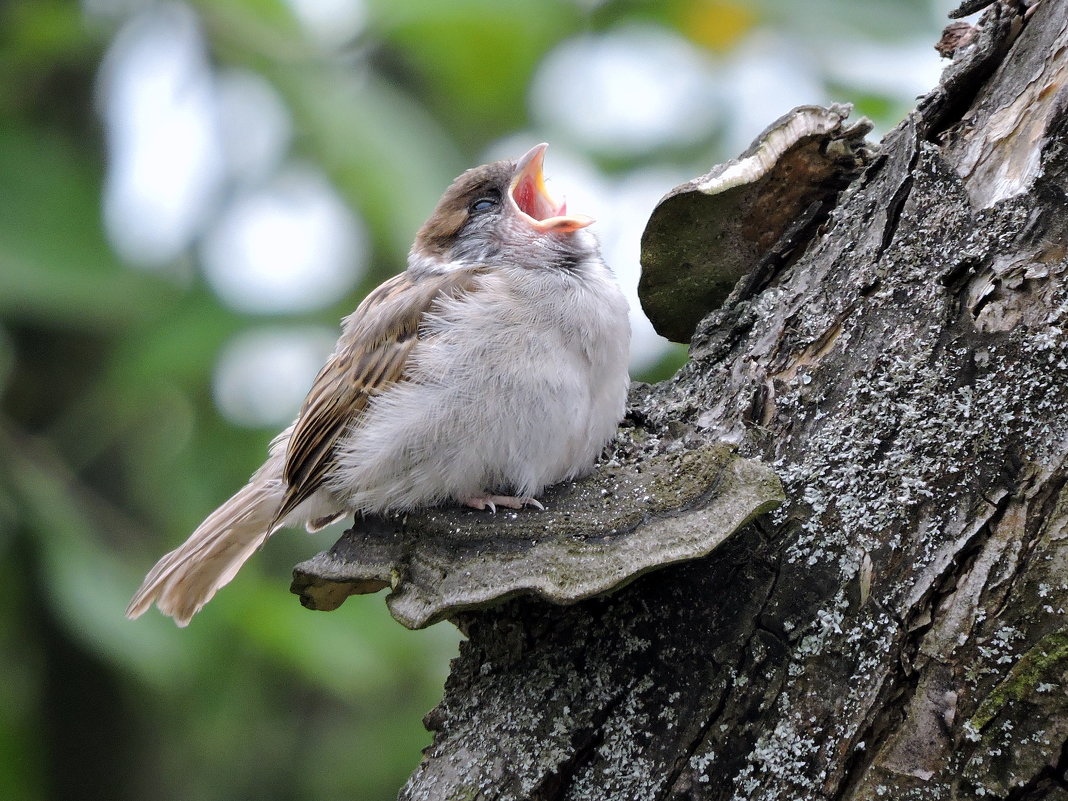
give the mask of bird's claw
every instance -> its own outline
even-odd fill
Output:
[[[494,495],[466,498],[461,501],[465,506],[479,510],[489,510],[492,514],[496,514],[497,506],[518,510],[526,506],[532,506],[544,512],[545,506],[534,497],[521,497]]]

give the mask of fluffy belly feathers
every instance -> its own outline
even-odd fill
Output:
[[[533,497],[550,484],[587,473],[622,416],[628,379],[626,370],[627,336],[618,336],[620,314],[626,321],[626,304],[613,283],[593,286],[606,297],[596,299],[605,317],[572,314],[569,306],[589,308],[589,298],[559,298],[559,293],[545,296],[544,312],[562,318],[547,326],[532,326],[529,320],[503,319],[461,302],[441,313],[413,358],[408,379],[373,398],[359,425],[337,447],[335,470],[327,485],[331,494],[348,509],[374,512],[405,509],[469,497],[495,490]],[[472,353],[469,314],[485,321],[479,346]],[[467,331],[463,347],[456,342],[453,331]]]

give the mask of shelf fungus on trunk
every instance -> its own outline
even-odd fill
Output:
[[[778,271],[802,254],[835,204],[839,193],[858,175],[868,159],[864,138],[873,125],[864,117],[849,126],[844,125],[852,106],[837,103],[829,107],[799,106],[770,125],[740,157],[714,167],[709,173],[672,189],[655,207],[642,236],[639,293],[643,308],[658,333],[674,341],[688,344],[699,321],[736,291],[747,297],[767,285]]]
[[[330,549],[296,566],[291,589],[308,609],[335,610],[349,595],[371,593],[390,587],[387,604],[395,620],[416,630],[466,610],[485,608],[521,594],[532,594],[558,604],[569,604],[622,587],[640,575],[667,565],[705,556],[752,519],[777,507],[783,500],[781,484],[770,468],[760,462],[739,456],[727,445],[656,454],[657,442],[641,442],[641,429],[623,428],[614,455],[587,478],[551,487],[543,497],[546,510],[482,512],[457,508],[424,509],[401,518],[362,518]]]

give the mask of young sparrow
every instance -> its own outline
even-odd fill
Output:
[[[547,145],[541,143],[516,162],[501,161],[466,171],[454,181],[416,237],[405,271],[377,287],[344,322],[336,348],[316,378],[295,422],[271,442],[268,458],[244,487],[212,513],[180,547],[164,556],[149,573],[125,612],[131,619],[141,615],[154,603],[182,627],[278,528],[303,524],[312,532],[348,514],[398,512],[452,501],[479,509],[542,507],[535,498],[547,485],[587,474],[623,415],[628,383],[628,304],[600,256],[596,240],[586,229],[592,218],[569,214],[547,194],[541,169]]]

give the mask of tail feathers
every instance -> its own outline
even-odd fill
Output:
[[[126,609],[126,616],[131,619],[139,617],[154,603],[180,627],[186,626],[190,620],[214,595],[216,591],[230,582],[244,563],[262,545],[279,525],[271,526],[282,495],[272,483],[254,479],[211,514],[180,547],[162,557],[146,577]]]

